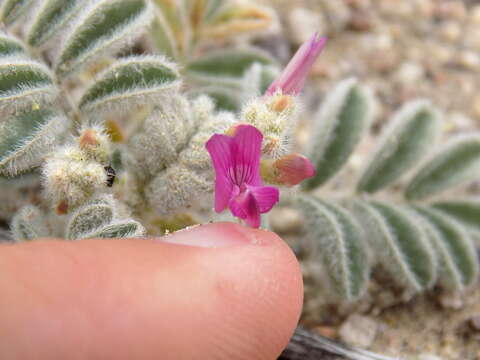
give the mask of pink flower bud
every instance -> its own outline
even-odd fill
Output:
[[[280,90],[283,94],[294,95],[298,95],[303,88],[305,80],[311,67],[323,49],[327,39],[326,37],[319,37],[318,33],[315,33],[310,40],[306,42],[299,48],[282,73],[270,86],[266,91],[266,95],[272,95]]]

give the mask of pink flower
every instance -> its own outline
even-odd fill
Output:
[[[266,91],[266,95],[273,95],[277,90],[281,90],[283,94],[294,95],[298,95],[303,88],[305,80],[311,67],[323,49],[327,39],[326,37],[319,37],[318,33],[315,33],[310,40],[306,42],[299,48],[282,73],[270,86]]]
[[[216,174],[215,181],[215,211],[219,213],[229,207],[233,215],[245,220],[247,224],[255,228],[260,227],[260,214],[268,212],[279,200],[279,192],[277,188],[268,186],[263,186],[259,171],[261,148],[263,137],[260,131],[253,126],[244,124],[240,124],[234,128],[232,136],[217,134],[213,135],[205,145],[211,157]]]

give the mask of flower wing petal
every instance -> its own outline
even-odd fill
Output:
[[[271,210],[274,205],[279,202],[279,191],[277,188],[269,186],[248,186],[248,190],[254,197],[258,205],[260,213],[265,213]]]
[[[221,212],[226,208],[232,196],[232,193],[234,189],[234,185],[228,171],[234,166],[234,160],[232,154],[232,147],[234,140],[230,137],[225,135],[215,134],[209,140],[206,144],[206,148],[210,155],[212,160],[215,172],[215,212]]]
[[[231,212],[235,216],[245,220],[248,225],[257,229],[260,225],[260,212],[258,204],[252,192],[247,191],[234,198],[229,204]]]
[[[251,125],[242,124],[236,127],[234,138],[234,150],[232,154],[235,160],[235,177],[237,185],[246,184],[257,186],[262,184],[259,167],[261,151],[261,146],[263,138],[262,134],[258,129]]]

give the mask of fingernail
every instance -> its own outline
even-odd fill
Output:
[[[245,227],[238,224],[225,222],[223,223],[215,223],[203,225],[199,225],[182,230],[158,239],[159,241],[174,244],[210,248],[216,248],[229,247],[243,245],[261,244],[268,240],[268,232]]]

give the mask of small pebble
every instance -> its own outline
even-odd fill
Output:
[[[468,320],[468,323],[472,330],[476,331],[480,331],[480,315],[476,315],[474,316]]]
[[[351,345],[356,346],[363,348],[367,348],[371,346],[377,334],[379,326],[378,322],[369,317],[356,314],[352,314],[354,315],[349,316],[345,322],[341,326],[339,330],[339,336],[342,341]]]
[[[446,294],[442,294],[439,298],[439,302],[442,307],[448,309],[458,310],[462,308],[464,306],[464,302],[460,294],[458,293],[444,293]]]

